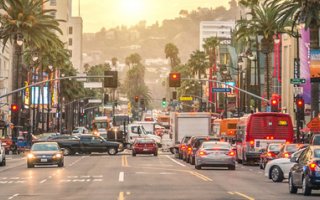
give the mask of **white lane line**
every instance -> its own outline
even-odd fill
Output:
[[[119,182],[123,182],[124,180],[124,172],[120,172],[119,175]]]
[[[47,179],[45,179],[41,181],[40,184],[41,184],[47,181]]]
[[[7,199],[9,199],[9,200],[13,199],[13,198],[18,196],[20,194],[16,193],[18,194],[15,194]]]
[[[68,165],[70,167],[74,165],[86,157],[89,157],[87,156],[82,156],[82,157],[76,160],[72,163]]]
[[[166,157],[171,160],[177,164],[181,166],[185,167],[187,166],[173,159],[168,155]]]

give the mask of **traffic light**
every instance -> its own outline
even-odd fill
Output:
[[[106,71],[105,70],[104,75],[109,77],[105,77],[104,80],[104,87],[107,88],[117,88],[118,80],[118,72],[116,71]]]
[[[279,103],[278,99],[271,99],[271,112],[279,112]]]
[[[19,106],[16,104],[11,104],[11,112],[14,112],[15,113],[19,111]]]
[[[137,104],[139,100],[139,96],[135,96],[134,99]]]
[[[166,98],[163,98],[162,101],[162,107],[166,107],[167,101],[166,103]]]
[[[300,96],[296,97],[296,107],[297,117],[298,115],[300,119],[304,119],[304,112],[305,106],[303,97],[298,97]]]
[[[109,101],[109,95],[108,94],[104,94],[104,105],[106,105]]]
[[[181,77],[180,73],[176,72],[173,72],[169,74],[169,87],[180,87],[181,83]]]

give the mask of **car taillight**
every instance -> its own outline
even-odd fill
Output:
[[[315,171],[317,167],[317,163],[313,163],[315,162],[311,163],[310,162],[309,167],[311,171]]]
[[[288,153],[284,153],[284,157],[286,158],[290,158],[290,154]]]
[[[188,151],[189,154],[192,150],[192,147],[188,147],[187,151]]]
[[[254,140],[250,140],[250,146],[253,147],[254,145]]]
[[[226,154],[229,156],[235,156],[236,152],[235,154],[235,151],[230,151]]]
[[[269,157],[276,157],[276,154],[272,152],[268,152],[267,155]]]
[[[181,145],[181,150],[182,150],[186,149],[186,145]]]
[[[208,155],[206,151],[202,150],[198,152],[199,157],[200,156],[203,156]]]

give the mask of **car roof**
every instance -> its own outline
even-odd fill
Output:
[[[35,143],[33,144],[54,144],[58,145],[58,143],[53,141],[47,142],[48,141],[40,142],[42,141]]]

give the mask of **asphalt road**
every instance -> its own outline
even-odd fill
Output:
[[[313,191],[312,196],[308,197],[303,196],[300,189],[297,195],[289,194],[287,181],[280,183],[274,183],[263,176],[263,171],[256,166],[246,166],[238,165],[236,171],[231,171],[221,168],[209,168],[202,170],[197,170],[192,166],[177,159],[172,155],[168,153],[160,153],[157,157],[146,155],[137,155],[137,157],[132,157],[129,150],[115,156],[111,156],[104,154],[80,155],[65,157],[65,168],[59,168],[52,166],[38,167],[30,169],[27,168],[25,158],[20,156],[8,156],[6,167],[0,167],[0,200],[88,200],[104,200],[108,199],[123,200],[150,200],[155,199],[164,200],[168,199],[179,200],[195,199],[212,200],[233,200],[237,199],[248,200],[258,199],[267,200],[282,199],[280,200],[309,199],[320,199],[320,191]]]

